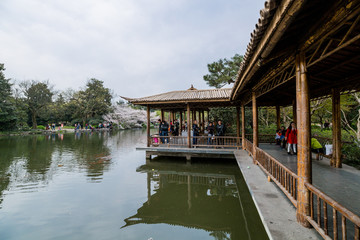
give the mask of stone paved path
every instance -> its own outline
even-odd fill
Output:
[[[360,171],[343,163],[343,168],[337,169],[329,166],[329,159],[323,157],[323,160],[318,161],[313,159],[312,166],[313,185],[335,200],[354,213],[360,216]],[[297,162],[296,155],[288,155],[286,151],[280,149],[280,147],[274,144],[260,144],[260,148],[264,150],[277,159],[291,170],[297,173]]]

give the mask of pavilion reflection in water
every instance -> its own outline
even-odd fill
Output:
[[[244,181],[234,165],[222,167],[217,166],[208,168],[203,165],[197,167],[195,164],[189,166],[184,164],[157,162],[153,161],[139,167],[137,171],[147,174],[147,190],[148,200],[138,209],[136,214],[125,219],[126,224],[122,228],[137,224],[156,224],[161,223],[205,230],[216,239],[267,239],[267,235],[256,210]]]

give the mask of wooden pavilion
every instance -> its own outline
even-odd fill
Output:
[[[182,125],[185,119],[186,119],[189,126],[195,120],[199,121],[200,130],[204,132],[205,126],[205,116],[209,117],[209,108],[218,107],[235,107],[234,103],[230,101],[231,88],[214,89],[198,90],[192,86],[188,89],[183,91],[174,91],[141,98],[133,98],[121,97],[135,105],[147,106],[147,132],[148,137],[147,144],[148,148],[151,144],[150,127],[150,113],[151,109],[161,109],[161,119],[165,120],[165,112],[169,112],[169,121],[175,120],[179,115],[180,129],[184,129]],[[191,127],[187,127],[187,134],[186,145],[190,148],[192,147],[191,140]],[[184,138],[179,137],[178,140],[184,140]]]
[[[341,224],[341,234],[344,240],[349,232],[347,222],[352,223],[352,233],[355,239],[360,239],[360,218],[329,197],[312,185],[311,144],[310,100],[327,97],[332,97],[333,154],[330,163],[335,168],[341,168],[341,128],[340,95],[346,93],[360,90],[360,0],[341,0],[337,1],[321,0],[316,1],[296,0],[266,0],[264,9],[260,11],[260,17],[249,43],[233,89],[198,90],[192,89],[185,91],[167,93],[140,99],[126,99],[135,104],[147,106],[149,116],[151,107],[179,111],[187,111],[187,120],[192,110],[201,111],[207,110],[211,106],[237,106],[237,133],[240,137],[239,116],[241,106],[242,148],[247,150],[253,157],[254,162],[275,182],[296,207],[298,222],[307,227],[313,226],[325,239],[338,239],[338,224]],[[258,120],[258,110],[259,106],[275,106],[277,115],[277,124],[280,128],[280,107],[293,106],[294,120],[297,124],[298,136],[297,173],[291,171],[259,147]],[[252,107],[253,131],[252,141],[245,138],[245,107]],[[328,223],[330,218],[333,225],[330,233]],[[332,211],[332,218],[328,216],[330,207]],[[188,128],[188,139],[190,136],[190,128]]]
[[[269,175],[280,174],[279,183],[297,208],[297,219],[303,226],[313,226],[325,238],[329,238],[326,205],[332,206],[333,210],[334,225],[333,238],[337,240],[337,211],[342,213],[342,229],[343,239],[346,239],[346,218],[355,224],[355,239],[359,239],[359,231],[360,221],[359,216],[347,215],[345,210],[337,207],[336,203],[328,199],[311,185],[312,181],[311,156],[310,100],[331,96],[332,100],[333,126],[333,156],[330,164],[335,167],[341,167],[340,94],[360,90],[360,0],[334,1],[322,0],[316,1],[294,0],[271,0],[265,2],[265,8],[260,12],[261,16],[253,33],[231,94],[231,101],[241,102],[242,114],[246,106],[251,106],[253,115],[253,142],[247,141],[243,132],[243,145],[253,156],[254,161]],[[293,105],[294,115],[298,130],[298,147],[296,180],[292,179],[292,174],[282,167],[274,172],[272,159],[259,148],[258,137],[258,121],[257,110],[259,106],[275,106],[277,111],[277,124],[280,125],[280,107]],[[314,195],[317,195],[318,219],[314,220]],[[320,220],[322,216],[319,208],[322,200],[325,208],[323,216],[325,223],[321,224]],[[288,188],[293,184],[297,189],[297,194],[292,196]],[[288,181],[294,181],[291,185]]]

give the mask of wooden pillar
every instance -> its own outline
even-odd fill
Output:
[[[330,165],[337,168],[341,168],[342,167],[341,152],[341,119],[340,98],[340,93],[338,89],[332,89],[332,120],[333,142],[333,150],[332,157],[330,163]]]
[[[147,105],[147,147],[150,147],[150,107],[151,106]]]
[[[276,121],[277,129],[280,129],[280,124],[281,126],[280,121],[280,106],[277,105],[276,108]]]
[[[240,144],[240,140],[239,142],[240,134],[240,108],[238,105],[236,108],[236,128],[237,138],[238,138],[236,142],[237,142],[237,148]]]
[[[245,106],[243,103],[241,106],[241,114],[242,120],[241,118],[242,123],[241,121],[242,127],[242,148],[245,149]]]
[[[258,112],[256,100],[256,93],[254,92],[252,92],[252,103],[253,121],[253,160],[255,164],[257,160],[256,157],[256,147],[258,147],[259,146],[258,141]]]
[[[190,105],[191,104],[187,103],[187,134],[188,148],[191,148],[191,128],[190,113]]]
[[[310,213],[310,201],[309,192],[304,183],[311,183],[312,170],[311,159],[311,140],[310,117],[310,107],[308,83],[306,65],[305,54],[302,52],[296,56],[295,65],[296,63],[296,90],[297,122],[298,135],[297,166],[297,173],[298,177],[297,188],[297,221],[302,225],[306,227],[310,227],[310,225],[306,218]]]
[[[180,117],[179,122],[180,120],[179,127],[179,136],[182,136],[183,120],[183,113],[184,112],[180,111]]]
[[[236,127],[237,127],[236,129],[237,137],[240,137],[240,107],[237,106],[236,109]]]
[[[161,109],[161,121],[162,121],[166,120],[164,118],[164,111],[165,110]]]
[[[295,100],[293,100],[293,109],[292,107],[293,113],[293,122],[296,123],[297,123],[297,101]]]
[[[205,114],[203,109],[201,112],[201,114],[202,118],[201,116],[202,124],[202,132],[206,131],[205,130],[205,115],[204,117]]]

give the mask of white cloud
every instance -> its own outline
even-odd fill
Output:
[[[0,5],[0,62],[5,63],[7,77],[22,80],[26,79],[49,80],[57,89],[76,88],[84,85],[87,80],[92,77],[100,79],[117,94],[135,97],[143,96],[171,90],[186,89],[193,83],[197,88],[207,88],[201,77],[207,73],[206,64],[224,57],[228,58],[237,53],[243,54],[263,4],[263,0],[251,1],[238,0],[224,1],[217,0],[209,1],[201,0],[197,1],[183,0],[176,1],[160,0],[105,0],[101,1],[89,0],[55,0],[51,1],[33,0],[1,0]]]

